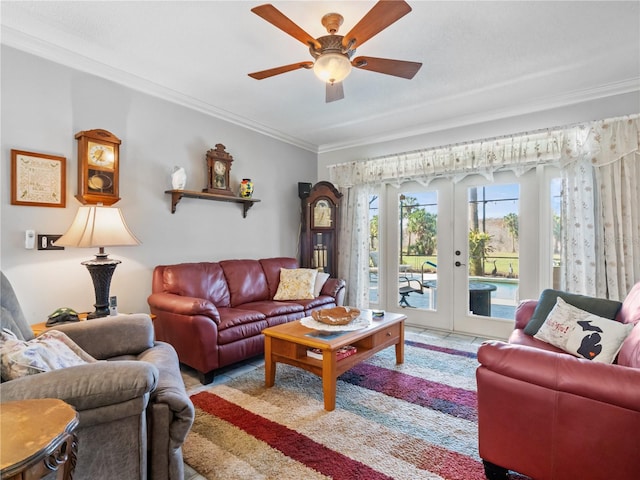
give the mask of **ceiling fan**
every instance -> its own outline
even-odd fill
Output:
[[[411,11],[411,7],[403,0],[380,0],[373,7],[345,36],[336,34],[344,18],[339,13],[329,13],[323,16],[321,22],[330,35],[314,38],[272,5],[266,4],[252,8],[251,11],[309,47],[310,52],[315,61],[304,61],[248,74],[253,78],[259,80],[302,68],[313,69],[315,74],[326,83],[326,103],[345,98],[342,82],[349,74],[352,67],[409,79],[413,78],[423,64],[416,62],[361,56],[351,59],[358,47]]]

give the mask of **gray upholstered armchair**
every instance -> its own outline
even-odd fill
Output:
[[[84,350],[96,359],[108,361],[80,365],[2,382],[0,389],[1,402],[32,398],[59,398],[74,406],[79,414],[77,465],[74,476],[75,480],[152,479],[182,480],[184,475],[181,446],[192,425],[194,414],[193,406],[186,393],[179,369],[178,358],[172,346],[162,342],[154,342],[153,324],[147,314],[134,314],[60,325],[54,328],[65,333]],[[29,340],[34,336],[25,319],[13,289],[2,272],[1,277],[1,327],[11,329],[20,339]]]

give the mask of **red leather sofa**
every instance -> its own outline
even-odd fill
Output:
[[[173,345],[181,362],[197,370],[203,385],[212,382],[215,369],[264,353],[264,341],[261,332],[264,328],[309,316],[311,311],[343,305],[345,290],[345,280],[330,278],[325,283],[319,296],[313,299],[286,301],[272,300],[278,288],[281,268],[298,268],[297,259],[285,257],[256,260],[228,260],[217,262],[184,263],[173,265],[162,265],[155,267],[152,279],[152,294],[147,298],[151,313],[155,315],[154,324],[156,339]]]
[[[640,282],[629,293],[616,317],[617,321],[636,325],[624,342],[614,364],[598,363],[575,357],[529,335],[523,330],[529,321],[537,304],[537,300],[527,300],[521,303],[516,312],[516,326],[507,343],[496,341],[485,342],[478,350],[479,367],[477,373],[479,453],[484,462],[487,479],[508,478],[506,468],[538,480],[558,479],[621,480],[640,479]]]

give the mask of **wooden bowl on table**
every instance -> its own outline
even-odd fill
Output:
[[[340,307],[337,307],[313,311],[311,314],[312,318],[317,321],[329,325],[345,325],[357,318],[360,314],[360,310],[355,308],[338,306]]]

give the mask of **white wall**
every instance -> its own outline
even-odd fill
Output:
[[[149,311],[146,300],[151,288],[151,276],[154,265],[193,261],[214,261],[231,258],[260,258],[274,256],[297,256],[300,201],[297,194],[297,182],[316,182],[316,155],[232,124],[31,55],[3,46],[1,53],[1,148],[0,193],[1,197],[0,266],[11,282],[29,321],[33,323],[41,322],[57,307],[68,306],[80,311],[93,311],[94,295],[90,274],[80,262],[93,258],[94,249],[67,248],[63,251],[24,250],[24,231],[30,228],[41,234],[63,234],[70,224],[80,204],[74,196],[77,192],[77,143],[74,136],[79,131],[100,128],[110,131],[122,140],[120,151],[120,207],[130,228],[143,243],[137,247],[115,247],[107,249],[111,257],[121,260],[112,280],[111,295],[117,295],[121,312]],[[67,204],[66,209],[10,205],[10,149],[15,149],[64,156],[67,160]],[[170,173],[174,165],[184,166],[188,176],[186,189],[199,191],[206,186],[205,152],[220,142],[234,158],[231,173],[231,185],[235,190],[242,178],[251,178],[255,184],[255,198],[260,199],[242,219],[242,208],[239,204],[183,198],[174,215],[170,211],[170,196],[163,193],[171,188]]]

